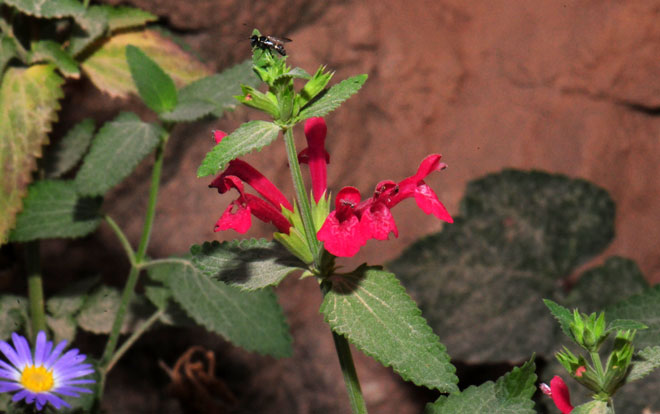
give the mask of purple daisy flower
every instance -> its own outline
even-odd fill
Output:
[[[0,350],[11,364],[0,359],[0,392],[10,392],[19,391],[13,396],[12,401],[17,402],[24,399],[27,404],[35,404],[37,409],[41,410],[48,402],[57,409],[63,406],[70,407],[68,403],[54,393],[66,396],[78,397],[81,392],[91,393],[91,390],[75,385],[94,383],[93,379],[79,379],[94,372],[91,364],[82,364],[86,357],[79,353],[79,349],[72,349],[61,355],[67,341],[61,341],[53,350],[53,342],[47,341],[45,332],[40,331],[37,336],[36,345],[32,354],[29,344],[25,337],[12,332],[13,347],[5,341],[0,341]]]

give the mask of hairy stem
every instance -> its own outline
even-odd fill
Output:
[[[159,309],[153,314],[134,331],[129,338],[126,339],[119,348],[114,354],[111,359],[108,363],[105,372],[106,375],[130,348],[142,335],[145,332],[165,313],[165,309]]]
[[[136,267],[136,262],[135,253],[130,243],[125,235],[121,229],[115,221],[109,216],[105,214],[104,219],[115,233],[121,244],[125,252],[129,259],[130,263],[132,267]]]
[[[38,332],[46,330],[46,322],[44,306],[44,299],[42,277],[41,273],[39,241],[33,241],[25,244],[25,260],[27,272],[28,295],[31,326],[31,336],[34,341]]]

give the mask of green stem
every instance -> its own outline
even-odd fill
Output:
[[[355,369],[349,344],[345,337],[332,331],[333,338],[348,395],[353,414],[367,414],[367,408],[363,397],[358,377]],[[321,287],[324,296],[330,289],[330,282],[322,282]]]
[[[121,229],[115,221],[109,216],[105,214],[104,218],[113,231],[114,231],[130,261],[131,267],[136,267],[136,262],[135,253],[130,243],[125,235]]]
[[[135,330],[130,337],[125,340],[109,361],[105,370],[105,374],[107,374],[128,350],[141,336],[145,332],[164,314],[165,309],[159,309]]]
[[[101,358],[101,380],[99,384],[99,401],[102,396],[107,372],[107,368],[113,357],[118,341],[121,329],[129,304],[133,298],[135,287],[137,283],[140,271],[139,267],[145,256],[155,215],[156,202],[161,176],[163,162],[164,152],[169,136],[167,135],[162,138],[156,151],[155,160],[152,173],[149,197],[142,234],[135,257],[135,265],[132,266],[126,282],[112,328],[103,354]]]
[[[156,266],[162,264],[181,264],[191,266],[191,261],[186,259],[170,258],[163,259],[157,259],[144,261],[137,266],[141,269],[145,269],[149,267]]]
[[[319,257],[320,245],[315,233],[309,197],[306,191],[295,146],[292,130],[291,128],[284,129],[284,139],[286,147],[288,160],[290,168],[297,199],[299,205],[307,243],[313,253],[315,264],[319,266]]]
[[[599,381],[601,388],[604,381],[605,376],[602,364],[599,353],[597,351],[593,352],[590,352],[590,355],[593,362],[594,368],[599,378]]]
[[[44,306],[44,299],[42,277],[41,273],[39,241],[33,241],[25,244],[25,259],[27,272],[28,292],[31,326],[31,334],[33,340],[39,331],[46,331],[46,322]]]

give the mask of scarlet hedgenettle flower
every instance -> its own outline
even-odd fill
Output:
[[[217,189],[219,193],[223,194],[233,188],[238,191],[240,196],[227,207],[214,227],[215,232],[223,230],[232,229],[242,234],[246,232],[251,226],[251,219],[252,215],[265,222],[274,224],[280,232],[288,234],[291,224],[282,213],[282,207],[293,212],[293,207],[279,189],[256,169],[244,161],[237,159],[231,161],[225,171],[214,179],[208,187]],[[247,183],[257,191],[264,199],[245,193],[243,182]],[[227,134],[216,129],[214,136],[216,143],[220,142]]]
[[[453,220],[444,206],[438,199],[436,193],[423,181],[431,172],[446,169],[446,164],[440,163],[441,155],[437,154],[431,154],[422,161],[416,174],[397,183],[390,181],[383,181],[377,185],[373,196],[360,203],[360,192],[352,187],[346,187],[338,193],[336,203],[336,210],[330,214],[317,234],[319,240],[324,241],[324,245],[327,251],[336,256],[347,257],[353,256],[366,241],[370,239],[386,240],[391,232],[398,238],[398,230],[390,209],[405,199],[413,197],[418,205],[425,213],[434,215],[438,218],[451,223]]]
[[[566,385],[561,377],[555,376],[551,381],[550,386],[544,383],[540,385],[541,391],[546,395],[550,396],[555,404],[562,414],[570,414],[574,407],[571,405],[570,398],[570,393]]]
[[[66,341],[61,341],[53,350],[53,342],[47,341],[45,332],[40,331],[37,336],[36,345],[32,354],[27,339],[15,333],[12,334],[13,347],[5,341],[0,341],[0,349],[11,364],[0,360],[0,392],[10,392],[19,391],[13,396],[12,401],[17,402],[24,399],[27,404],[35,404],[37,410],[41,410],[48,402],[57,409],[63,406],[70,407],[68,403],[55,394],[78,397],[80,392],[91,393],[91,390],[75,385],[95,383],[93,379],[79,379],[94,372],[91,364],[82,364],[86,357],[79,353],[78,349],[72,349],[61,355],[66,345]]]
[[[312,189],[315,200],[317,204],[327,189],[327,170],[326,165],[331,161],[328,153],[325,149],[325,140],[327,132],[327,125],[322,117],[309,118],[305,123],[304,130],[308,145],[309,146],[298,154],[298,159],[300,163],[306,163],[309,165],[312,184]]]

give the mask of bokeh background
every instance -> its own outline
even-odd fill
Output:
[[[287,47],[289,64],[313,72],[321,63],[336,71],[335,80],[366,72],[370,77],[361,91],[328,117],[329,185],[334,192],[349,184],[368,194],[379,180],[409,177],[428,153],[439,152],[450,168],[426,180],[454,215],[467,182],[506,167],[536,169],[587,179],[607,190],[617,204],[616,237],[605,253],[586,265],[591,266],[616,253],[635,260],[651,283],[660,281],[660,65],[660,0],[535,1],[495,0],[475,2],[452,0],[313,1],[177,0],[110,1],[106,3],[133,5],[160,16],[160,22],[186,41],[211,70],[220,71],[251,56],[248,37],[255,26],[265,33],[294,39]],[[349,408],[330,333],[317,311],[322,298],[314,280],[289,278],[276,289],[295,338],[293,358],[282,360],[253,355],[201,330],[156,329],[145,337],[110,376],[104,404],[111,413],[186,413],[168,386],[171,380],[157,362],[170,366],[192,345],[200,344],[216,353],[216,374],[236,400],[230,413],[349,413]],[[242,108],[219,120],[178,125],[170,142],[149,255],[159,257],[185,252],[194,243],[235,238],[236,232],[213,233],[213,225],[232,198],[207,189],[208,179],[197,179],[195,171],[212,144],[212,129],[231,131],[256,113]],[[104,226],[92,236],[81,240],[45,242],[42,251],[47,289],[56,289],[81,274],[100,273],[107,282],[121,284],[129,266],[112,232]],[[373,413],[417,413],[437,395],[405,383],[385,367],[356,351],[357,368],[369,408]],[[87,115],[107,121],[127,106],[148,120],[152,116],[136,99],[125,101],[106,97],[85,80],[69,81],[56,136]],[[393,259],[415,239],[442,229],[442,222],[425,215],[410,201],[395,209],[400,238],[386,242],[370,241],[358,257],[341,262],[349,268],[362,262],[377,264]],[[139,237],[147,194],[151,160],[145,161],[134,175],[111,193],[104,206],[135,243]],[[288,194],[293,194],[282,141],[246,158]],[[258,222],[244,237],[268,237],[272,229]]]

